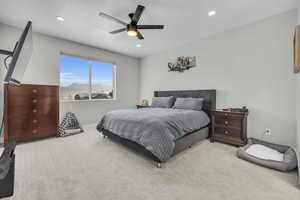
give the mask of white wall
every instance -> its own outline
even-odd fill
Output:
[[[300,181],[300,73],[299,73],[297,74],[296,75],[296,104],[297,116],[296,114],[297,120],[297,140],[298,158],[298,167],[299,173],[298,171],[299,177],[299,183]],[[300,24],[300,2],[299,0],[297,13],[298,15],[298,20],[297,22],[299,26]]]
[[[298,24],[300,24],[300,1],[298,1],[298,7],[297,12],[298,16],[297,14],[298,21]]]
[[[248,136],[260,138],[266,128],[270,128],[273,136],[264,138],[273,142],[291,145],[295,145],[296,132],[295,107],[295,77],[293,73],[293,31],[297,19],[295,10],[252,24],[230,31],[217,34],[208,38],[193,42],[165,52],[143,58],[141,61],[140,81],[141,79],[140,98],[146,98],[150,100],[153,95],[153,90],[173,90],[196,89],[217,89],[217,108],[236,107],[246,105],[250,110],[248,121]],[[168,72],[167,67],[167,63],[174,60],[179,56],[196,56],[198,66],[183,73],[173,72]]]
[[[70,110],[76,113],[79,119],[82,124],[89,124],[98,122],[100,118],[106,111],[118,108],[125,108],[134,107],[138,100],[139,92],[139,61],[138,59],[115,53],[87,46],[68,41],[47,36],[39,34],[34,34],[34,49],[32,57],[25,73],[23,83],[54,85],[59,85],[60,59],[60,52],[91,58],[97,59],[101,61],[112,61],[117,63],[116,81],[117,85],[117,100],[104,100],[89,102],[82,102],[60,103],[60,111],[61,115]],[[14,45],[21,33],[18,29],[0,23],[0,49],[13,49]]]
[[[3,87],[3,83],[4,82],[0,81],[0,121],[2,120],[1,118],[3,115],[3,109],[2,105],[4,104],[4,100]],[[4,78],[4,71],[5,67],[3,63],[4,62],[2,62],[5,57],[5,56],[0,55],[0,80],[3,80]],[[0,144],[3,144],[4,129],[1,134],[1,131],[0,134]],[[2,28],[0,25],[0,34],[1,32]],[[1,46],[0,49],[2,49]]]

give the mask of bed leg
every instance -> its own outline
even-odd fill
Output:
[[[157,168],[162,168],[162,163],[161,162],[157,162]]]

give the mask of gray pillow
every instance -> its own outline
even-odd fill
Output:
[[[156,107],[167,108],[171,108],[173,106],[175,98],[172,96],[168,97],[154,97],[152,98],[152,102],[151,107]]]
[[[202,98],[177,98],[173,107],[175,109],[181,109],[196,110],[201,111],[202,109],[204,99]]]

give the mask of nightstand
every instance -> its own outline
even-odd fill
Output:
[[[136,105],[137,110],[138,109],[143,108],[148,108],[150,106],[142,105]]]
[[[237,112],[218,110],[213,110],[212,113],[212,131],[211,142],[217,141],[237,146],[242,146],[246,144],[247,142],[247,120],[248,112]]]

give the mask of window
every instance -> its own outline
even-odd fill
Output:
[[[60,99],[64,101],[73,100],[86,100],[109,99],[115,99],[115,67],[113,64],[105,63],[97,61],[93,61],[62,55],[60,58]]]

